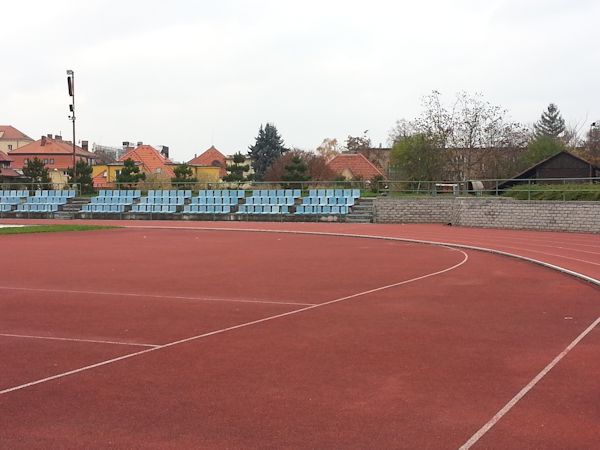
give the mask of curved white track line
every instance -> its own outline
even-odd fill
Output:
[[[525,256],[485,247],[447,242],[408,238],[373,235],[346,233],[336,233],[312,231],[300,231],[269,229],[265,229],[218,227],[183,227],[161,226],[157,225],[151,226],[126,225],[122,228],[131,229],[161,229],[184,230],[226,231],[259,232],[270,233],[295,234],[325,236],[365,238],[425,244],[442,246],[453,248],[481,251],[523,260],[555,270],[584,280],[600,287],[600,280],[584,274],[563,267]]]
[[[129,293],[98,291],[75,290],[59,289],[35,288],[7,286],[0,286],[0,290],[12,290],[38,292],[59,293],[116,296],[165,299],[170,300],[185,300],[203,302],[247,303],[271,304],[278,305],[282,305],[305,306],[312,305],[312,303],[306,303],[282,301],[283,302],[254,299],[230,299],[207,297],[198,297],[178,296],[151,294]]]
[[[213,331],[169,343],[97,363],[20,385],[8,388],[0,391],[0,395],[6,394],[29,387],[65,377],[134,357],[204,338],[251,326],[273,320],[297,314],[348,300],[395,287],[414,282],[445,273],[460,267],[468,261],[469,257],[464,251],[447,247],[451,250],[462,253],[464,257],[460,262],[448,268],[403,281],[388,285],[364,291],[332,300],[283,313]]]
[[[156,344],[135,343],[129,342],[121,342],[113,341],[97,340],[70,338],[47,336],[42,336],[24,335],[16,334],[0,333],[0,336],[4,337],[21,338],[32,339],[65,341],[85,343],[95,343],[117,345],[135,346],[152,347],[157,347],[160,345]]]

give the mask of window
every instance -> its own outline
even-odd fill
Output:
[[[13,145],[12,144],[8,144],[8,151],[11,151],[13,149]]]
[[[54,164],[55,162],[55,160],[53,159],[51,159],[49,160],[50,164]]]

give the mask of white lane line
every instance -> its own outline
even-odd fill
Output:
[[[282,305],[307,306],[315,304],[311,303],[287,302],[272,301],[253,299],[231,299],[207,297],[195,297],[149,294],[127,293],[116,292],[96,291],[57,289],[36,288],[7,286],[0,286],[0,290],[10,290],[25,291],[40,292],[57,293],[93,295],[119,296],[143,298],[152,298],[172,300],[184,300],[195,301],[218,302],[241,303],[275,304]]]
[[[550,363],[540,372],[482,427],[464,444],[458,450],[468,450],[496,424],[500,420],[541,380],[578,344],[600,323],[600,316],[573,341]]]
[[[252,321],[232,326],[176,341],[155,347],[128,354],[73,370],[5,389],[0,391],[0,395],[6,394],[29,387],[40,384],[111,364],[155,351],[160,350],[203,338],[259,324],[273,320],[294,315],[369,294],[425,279],[451,271],[461,266],[467,262],[469,258],[463,250],[449,249],[461,253],[464,257],[460,262],[448,268],[403,281],[339,298],[322,303],[312,305],[302,308]]]
[[[36,339],[47,340],[68,341],[84,343],[94,343],[109,344],[120,345],[133,346],[153,347],[158,347],[161,345],[155,344],[134,343],[130,342],[121,342],[100,340],[80,339],[74,338],[70,338],[47,336],[42,336],[24,335],[16,334],[0,333],[0,336],[5,337]]]
[[[509,257],[526,261],[552,269],[584,280],[595,285],[600,286],[600,280],[585,274],[537,259],[492,248],[458,243],[411,238],[399,237],[393,237],[382,235],[374,235],[347,233],[337,233],[313,231],[301,231],[270,229],[242,228],[220,227],[180,227],[153,225],[155,226],[127,225],[122,228],[135,229],[160,229],[183,230],[216,231],[238,231],[245,232],[268,233],[325,236],[354,238],[375,239],[426,244],[451,248],[473,250],[485,252]]]

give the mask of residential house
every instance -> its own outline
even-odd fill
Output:
[[[22,174],[11,168],[11,164],[14,160],[4,152],[0,150],[0,183],[11,182],[23,181],[24,176],[23,178]]]
[[[140,141],[136,147],[130,147],[130,142],[123,142],[125,152],[116,162],[97,165],[93,167],[92,177],[96,187],[108,187],[113,186],[121,170],[123,169],[125,160],[129,159],[133,160],[140,169],[140,171],[146,174],[146,181],[149,183],[155,183],[164,187],[169,187],[172,178],[175,176],[174,169],[178,164],[168,158],[168,147],[162,146],[160,151],[149,145],[145,145]],[[220,167],[208,166],[192,165],[193,172],[192,176],[203,182],[219,182],[219,177]]]
[[[223,178],[227,173],[226,166],[227,168],[227,157],[217,149],[213,146],[212,146],[201,154],[195,157],[186,164],[193,166],[205,167],[210,166],[219,168],[219,178]]]
[[[11,151],[8,154],[13,160],[11,164],[12,169],[22,170],[28,160],[36,158],[41,159],[49,170],[51,182],[57,184],[64,184],[68,182],[67,170],[73,167],[73,146],[71,142],[63,140],[61,136],[48,134],[47,136],[43,136],[38,140]],[[88,164],[92,164],[96,158],[95,155],[87,150],[87,141],[83,141],[84,147],[75,146],[75,157],[77,161],[84,161]]]
[[[0,151],[7,153],[11,151],[33,142],[33,139],[32,139],[23,133],[12,126],[8,125],[0,125]]]
[[[367,181],[377,177],[385,178],[384,173],[361,153],[344,153],[336,156],[327,163],[328,167],[339,176],[341,176],[349,180],[362,180]]]

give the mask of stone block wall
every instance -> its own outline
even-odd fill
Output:
[[[450,223],[461,226],[497,228],[600,233],[600,202],[527,201],[499,198],[459,198],[398,199],[390,198],[377,198],[374,207],[374,222],[379,223]]]

